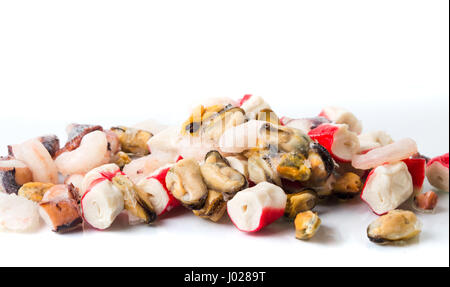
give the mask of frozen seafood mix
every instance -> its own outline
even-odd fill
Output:
[[[237,230],[244,232],[257,232],[276,221],[287,221],[292,227],[293,239],[308,240],[321,232],[319,228],[323,221],[317,207],[336,197],[335,209],[344,206],[348,200],[364,202],[377,217],[367,228],[367,239],[378,244],[387,244],[405,242],[420,235],[422,226],[414,212],[432,213],[438,203],[439,192],[449,192],[449,154],[422,156],[415,141],[409,138],[395,140],[383,130],[365,131],[361,122],[354,113],[340,107],[325,107],[316,114],[292,118],[277,114],[263,98],[246,94],[242,99],[213,98],[194,107],[178,126],[170,126],[151,120],[144,121],[132,126],[117,125],[109,128],[94,124],[71,124],[66,128],[67,138],[65,144],[55,135],[50,134],[9,145],[7,154],[0,158],[0,231],[34,233],[43,221],[54,233],[78,232],[90,227],[96,230],[108,230],[120,214],[128,214],[129,224],[153,225],[177,207],[187,209],[201,220],[217,222],[228,217]],[[425,178],[432,185],[433,190],[422,191]]]

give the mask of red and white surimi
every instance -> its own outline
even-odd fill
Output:
[[[268,103],[264,101],[265,100],[261,97],[247,94],[243,98],[239,100],[239,104],[241,108],[245,111],[246,115],[247,116],[251,119],[255,119],[258,112],[263,109],[270,109],[270,107]]]
[[[118,166],[114,164],[108,164],[94,169],[86,174],[82,183],[82,194],[81,203],[82,215],[85,221],[95,228],[101,230],[108,228],[113,222],[119,213],[123,211],[124,207],[124,198],[122,192],[115,187],[112,183],[114,176],[121,172]]]
[[[426,170],[426,174],[427,178],[431,185],[437,188],[437,189],[449,192],[449,153],[444,154],[444,155],[436,157],[432,159],[428,162]]]
[[[345,124],[349,126],[349,130],[359,134],[362,132],[362,126],[361,122],[357,119],[355,115],[347,110],[339,107],[326,107],[321,111],[322,112],[318,115],[324,117],[337,124]]]
[[[232,199],[227,202],[227,212],[234,225],[240,230],[246,232],[254,232],[258,231],[281,217],[284,213],[287,197],[283,190],[279,187],[273,184],[266,182],[262,182],[251,188],[248,188],[237,193]]]
[[[162,215],[167,212],[180,205],[180,203],[171,193],[167,188],[165,179],[168,172],[172,165],[172,164],[160,168],[151,175],[141,180],[137,185],[139,189],[147,193],[153,195],[149,198],[158,216]]]
[[[426,165],[426,160],[423,158],[409,158],[411,159],[406,159],[402,161],[407,165],[409,173],[411,174],[413,186],[413,194],[416,195],[420,193],[422,189],[425,177]]]
[[[356,133],[350,131],[347,125],[341,124],[323,124],[312,130],[308,133],[312,140],[316,141],[325,148],[326,148],[336,161],[341,162],[350,162],[359,149],[359,141]]]
[[[410,197],[413,193],[413,180],[406,163],[402,161],[395,163],[382,165],[372,170],[368,176],[360,197],[363,201],[367,203],[374,213],[378,215],[382,215],[398,207]]]

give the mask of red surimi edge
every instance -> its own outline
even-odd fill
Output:
[[[239,99],[239,106],[240,106],[244,105],[242,104],[249,100],[252,96],[251,94],[245,94],[243,98]]]
[[[411,174],[414,188],[422,188],[425,177],[426,169],[426,160],[422,158],[409,158],[411,159],[406,159],[402,161],[407,165],[409,173]]]
[[[323,109],[319,114],[318,116],[321,117],[328,118],[326,119],[331,120],[325,112]]]
[[[256,232],[260,230],[264,227],[270,224],[280,218],[284,213],[284,209],[273,208],[269,207],[266,207],[262,209],[262,213],[260,218],[259,225],[253,230],[247,231],[249,230],[243,230],[239,228],[237,224],[233,221],[232,217],[229,214],[227,209],[227,212],[232,223],[237,227],[237,229],[243,232]]]
[[[279,120],[281,125],[284,126],[285,126],[285,123],[284,122],[286,118],[285,116],[281,117]]]
[[[166,168],[161,171],[161,172],[154,176],[148,177],[148,179],[153,178],[159,181],[160,183],[163,187],[167,194],[169,198],[168,202],[166,206],[163,211],[159,214],[157,215],[161,215],[171,210],[175,207],[180,206],[181,204],[171,193],[167,188],[165,179],[168,172],[170,168]],[[180,161],[180,157],[182,159],[181,155],[179,158]]]
[[[449,153],[446,153],[446,154],[433,158],[428,162],[427,167],[432,166],[430,165],[436,162],[437,162],[444,166],[444,167],[449,168]]]
[[[339,127],[329,124],[322,124],[316,128],[311,130],[308,134],[312,140],[316,141],[317,142],[325,148],[331,154],[334,159],[340,162],[350,162],[349,160],[345,160],[335,155],[332,151],[332,147],[334,140],[334,136],[337,131],[338,131]]]

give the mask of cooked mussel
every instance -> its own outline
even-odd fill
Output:
[[[314,208],[317,202],[317,196],[314,191],[310,190],[305,190],[300,192],[292,194],[287,194],[287,201],[285,209],[285,216],[292,219],[295,218],[298,213],[310,210]]]
[[[148,140],[153,136],[150,132],[138,129],[128,127],[120,126],[118,127],[112,127],[111,130],[117,135],[123,152],[130,153],[140,156],[143,156],[149,154],[149,150],[147,146]]]
[[[307,158],[310,164],[311,171],[311,175],[310,180],[314,183],[325,181],[332,173],[334,171],[335,163],[332,157],[328,151],[321,145],[317,143],[311,143]]]
[[[179,161],[171,167],[166,176],[166,186],[171,191],[172,195],[188,208],[193,210],[202,209],[208,194],[208,190],[206,185],[203,180],[200,167],[197,161],[193,159],[184,159]]]
[[[367,233],[368,238],[373,242],[380,244],[385,244],[397,242],[402,242],[417,236],[421,231],[421,224],[414,213],[410,211],[397,209],[390,211],[385,215],[379,217],[368,226]]]
[[[295,151],[300,153],[306,156],[310,148],[311,140],[308,135],[301,131],[297,129],[283,126],[275,125],[268,122],[261,126],[259,133],[260,133],[260,142],[259,144],[262,149],[268,146],[275,146],[279,151],[286,152],[291,152]]]
[[[32,182],[31,182],[23,184],[18,191],[18,195],[33,201],[35,202],[39,202],[42,200],[44,195],[50,188],[54,186],[54,184],[50,183]]]
[[[204,206],[198,210],[193,210],[193,213],[197,216],[208,219],[214,222],[216,222],[221,219],[226,210],[226,201],[225,201],[222,193],[214,190],[209,190]]]
[[[267,122],[277,125],[279,125],[280,121],[278,117],[270,108],[265,108],[267,109],[261,109],[256,115],[256,120],[266,121]]]
[[[226,201],[230,199],[239,191],[246,188],[248,185],[247,180],[244,175],[239,172],[231,167],[228,161],[217,151],[214,150],[207,153],[205,157],[205,162],[200,168],[203,179],[207,187],[214,190],[222,193]]]
[[[123,169],[123,167],[131,162],[132,160],[128,154],[122,151],[117,152],[112,158],[112,162],[118,165],[120,169]]]
[[[304,240],[312,238],[320,227],[321,221],[317,213],[315,212],[310,211],[306,211],[304,212],[298,213],[294,221],[296,233],[295,234],[297,239]]]
[[[273,183],[281,187],[281,180],[278,174],[275,169],[271,160],[270,155],[257,153],[253,155],[248,159],[248,167],[249,179],[256,184],[263,182],[268,182]]]
[[[217,105],[207,107],[201,106],[194,108],[189,118],[183,125],[181,134],[193,136],[203,136],[209,140],[218,140],[223,133],[227,128],[241,124],[246,122],[245,111],[238,107]]]
[[[297,152],[291,152],[285,153],[280,155],[280,159],[277,165],[276,169],[280,177],[294,181],[306,181],[310,178],[311,174],[311,170],[307,164],[305,157],[301,154]]]
[[[333,190],[333,194],[337,197],[343,199],[347,199],[352,198],[358,194],[359,194],[362,188],[363,184],[360,177],[356,174],[351,172],[348,172],[337,178],[335,184],[334,182]]]
[[[112,179],[113,185],[121,191],[123,195],[124,201],[124,205],[125,209],[133,215],[143,220],[147,224],[155,221],[157,216],[151,203],[145,199],[141,199],[138,188],[136,187],[128,177],[122,174],[116,174]]]

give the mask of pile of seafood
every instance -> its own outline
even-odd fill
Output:
[[[20,232],[36,230],[42,220],[56,233],[72,232],[89,226],[99,230],[108,229],[120,214],[126,213],[130,224],[151,224],[176,208],[186,208],[196,216],[214,222],[221,220],[226,213],[238,230],[245,232],[257,232],[277,220],[292,221],[296,238],[303,240],[313,238],[321,224],[320,214],[314,211],[315,207],[331,199],[338,199],[339,205],[358,196],[379,217],[367,227],[367,236],[371,241],[381,244],[406,241],[421,233],[421,225],[414,212],[433,212],[438,202],[438,190],[449,192],[449,153],[432,158],[421,155],[414,140],[406,138],[395,141],[384,131],[363,132],[362,124],[354,114],[342,108],[326,107],[316,116],[304,118],[278,117],[262,97],[246,95],[241,99],[215,98],[196,106],[180,126],[166,126],[151,120],[127,127],[119,126],[106,129],[99,125],[72,124],[67,127],[67,142],[62,146],[56,135],[46,135],[8,146],[8,155],[0,158],[0,230]],[[435,189],[422,193],[425,176]]]

